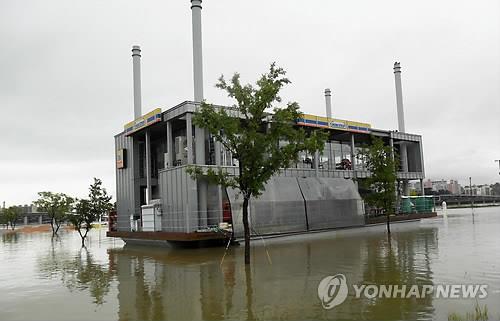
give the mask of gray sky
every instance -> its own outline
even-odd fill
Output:
[[[252,81],[275,60],[286,69],[293,84],[283,91],[283,99],[299,101],[303,112],[324,115],[324,87],[333,89],[333,117],[368,122],[380,129],[397,129],[397,121],[392,64],[401,60],[407,132],[423,135],[426,176],[432,179],[457,179],[464,183],[471,175],[474,183],[492,183],[500,180],[494,159],[500,159],[500,2],[496,0],[459,1],[455,0],[385,1],[324,1],[204,0],[203,5],[203,25],[205,96],[210,103],[226,104],[231,102],[213,86],[221,73],[229,76],[238,70],[245,81]],[[0,0],[0,200],[5,200],[8,205],[32,202],[38,191],[51,190],[83,197],[94,176],[102,178],[106,187],[114,194],[114,137],[133,116],[131,45],[142,45],[143,112],[159,107],[165,110],[183,101],[192,99],[192,61],[190,4],[188,0],[164,1],[94,0],[72,1]]]

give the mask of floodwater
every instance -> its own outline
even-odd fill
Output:
[[[79,235],[72,231],[64,231],[58,239],[52,239],[50,233],[0,233],[0,320],[302,320],[447,320],[449,313],[465,313],[473,310],[476,303],[487,306],[491,320],[500,320],[500,207],[474,209],[474,216],[470,209],[448,210],[448,217],[392,225],[392,241],[388,242],[384,226],[324,232],[300,236],[274,238],[254,242],[250,274],[245,273],[242,247],[231,247],[224,256],[225,248],[179,249],[124,246],[123,242],[105,237],[105,230],[93,230],[86,249],[80,249]],[[485,299],[416,298],[356,298],[351,286],[346,301],[330,310],[324,309],[318,295],[318,284],[325,276],[343,273],[349,284],[437,285],[442,284],[487,284],[488,295]]]

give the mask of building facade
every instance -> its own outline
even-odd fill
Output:
[[[164,112],[156,110],[126,125],[123,132],[115,136],[116,153],[117,201],[117,227],[119,231],[164,231],[190,233],[218,226],[222,223],[232,223],[236,234],[241,232],[241,207],[242,199],[235,190],[201,184],[186,172],[187,165],[196,164],[204,168],[219,167],[232,175],[238,175],[237,160],[209,136],[204,140],[205,156],[200,163],[196,150],[199,143],[192,121],[193,115],[200,104],[187,101]],[[310,115],[306,115],[296,121],[296,126],[312,130],[319,128],[326,129],[330,135],[323,152],[312,154],[302,153],[298,162],[283,170],[269,181],[263,194],[259,199],[252,199],[250,203],[250,220],[255,235],[295,232],[360,225],[364,225],[363,204],[356,182],[370,176],[360,152],[364,146],[369,145],[372,136],[380,137],[400,155],[403,143],[406,147],[407,171],[399,170],[398,177],[401,181],[424,180],[424,171],[421,135],[374,129],[368,124]],[[226,108],[229,113],[233,110],[229,107],[217,106],[214,108]],[[206,189],[206,198],[202,197],[201,189]]]

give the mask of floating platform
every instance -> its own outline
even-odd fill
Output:
[[[187,246],[201,243],[205,245],[206,244],[214,243],[214,244],[227,242],[231,237],[231,233],[221,232],[193,232],[189,233],[179,232],[142,232],[120,231],[108,231],[106,235],[108,237],[115,237],[123,239],[127,243],[141,244],[161,243],[171,243],[175,245]]]
[[[391,215],[390,218],[390,222],[396,222],[411,221],[430,218],[434,218],[438,216],[436,212],[430,212],[428,213],[413,213],[409,214]],[[385,223],[387,222],[387,218],[384,214],[379,216],[373,217],[366,217],[365,220],[366,225],[378,224]]]

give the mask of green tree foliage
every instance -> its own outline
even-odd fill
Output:
[[[390,214],[394,213],[396,198],[396,190],[395,183],[397,179],[396,171],[398,164],[397,160],[390,146],[386,146],[381,138],[372,136],[372,144],[363,152],[366,159],[366,168],[372,173],[364,182],[367,188],[372,191],[365,196],[365,201],[370,205],[382,209],[385,213],[387,217],[387,230],[390,235]]]
[[[10,207],[2,210],[1,215],[2,218],[0,220],[2,223],[7,225],[7,228],[10,224],[11,229],[14,230],[16,225],[16,223],[21,213],[21,208],[14,206]]]
[[[98,220],[103,215],[112,209],[112,204],[110,203],[111,197],[107,195],[106,189],[102,188],[102,182],[100,179],[94,178],[94,183],[90,185],[89,192],[89,199],[85,199],[77,200],[74,208],[74,212],[68,217],[70,221],[81,237],[83,248],[85,245],[85,240],[89,232],[93,227],[92,223]]]
[[[282,88],[291,82],[285,77],[285,71],[273,63],[267,73],[262,75],[257,81],[255,86],[248,84],[243,86],[240,82],[240,75],[236,72],[229,83],[221,76],[216,87],[225,91],[236,103],[231,110],[216,107],[210,104],[203,103],[193,119],[195,125],[205,129],[233,155],[239,162],[239,176],[230,176],[220,168],[204,170],[196,165],[191,167],[187,170],[194,178],[207,178],[209,182],[223,186],[238,189],[243,197],[243,219],[245,242],[245,265],[250,263],[250,233],[248,217],[248,205],[251,197],[257,197],[263,192],[266,182],[282,168],[287,167],[292,161],[297,161],[299,152],[307,150],[312,153],[317,150],[322,151],[327,136],[325,132],[317,130],[308,133],[302,128],[296,127],[295,122],[301,115],[298,103],[290,102],[283,107],[276,107],[275,103],[282,103],[279,93]]]
[[[3,224],[6,230],[8,227],[8,223],[5,215],[4,214],[4,213],[6,209],[4,208],[0,208],[0,223],[2,226]]]
[[[92,227],[92,223],[98,218],[92,213],[91,208],[90,201],[85,199],[81,199],[76,201],[74,211],[72,214],[68,215],[68,219],[70,222],[78,232],[81,238],[82,242],[82,247],[86,246],[84,242],[88,233]]]
[[[53,236],[57,234],[61,224],[65,221],[73,206],[74,199],[67,195],[62,193],[44,192],[38,192],[39,198],[34,203],[37,207],[43,211],[47,212],[48,215],[51,219],[51,224]]]
[[[110,202],[112,197],[108,195],[106,189],[102,187],[102,182],[99,178],[94,178],[94,183],[90,185],[89,192],[89,198],[91,210],[92,214],[96,216],[96,220],[100,220],[102,216],[106,214],[113,208],[113,204]]]

